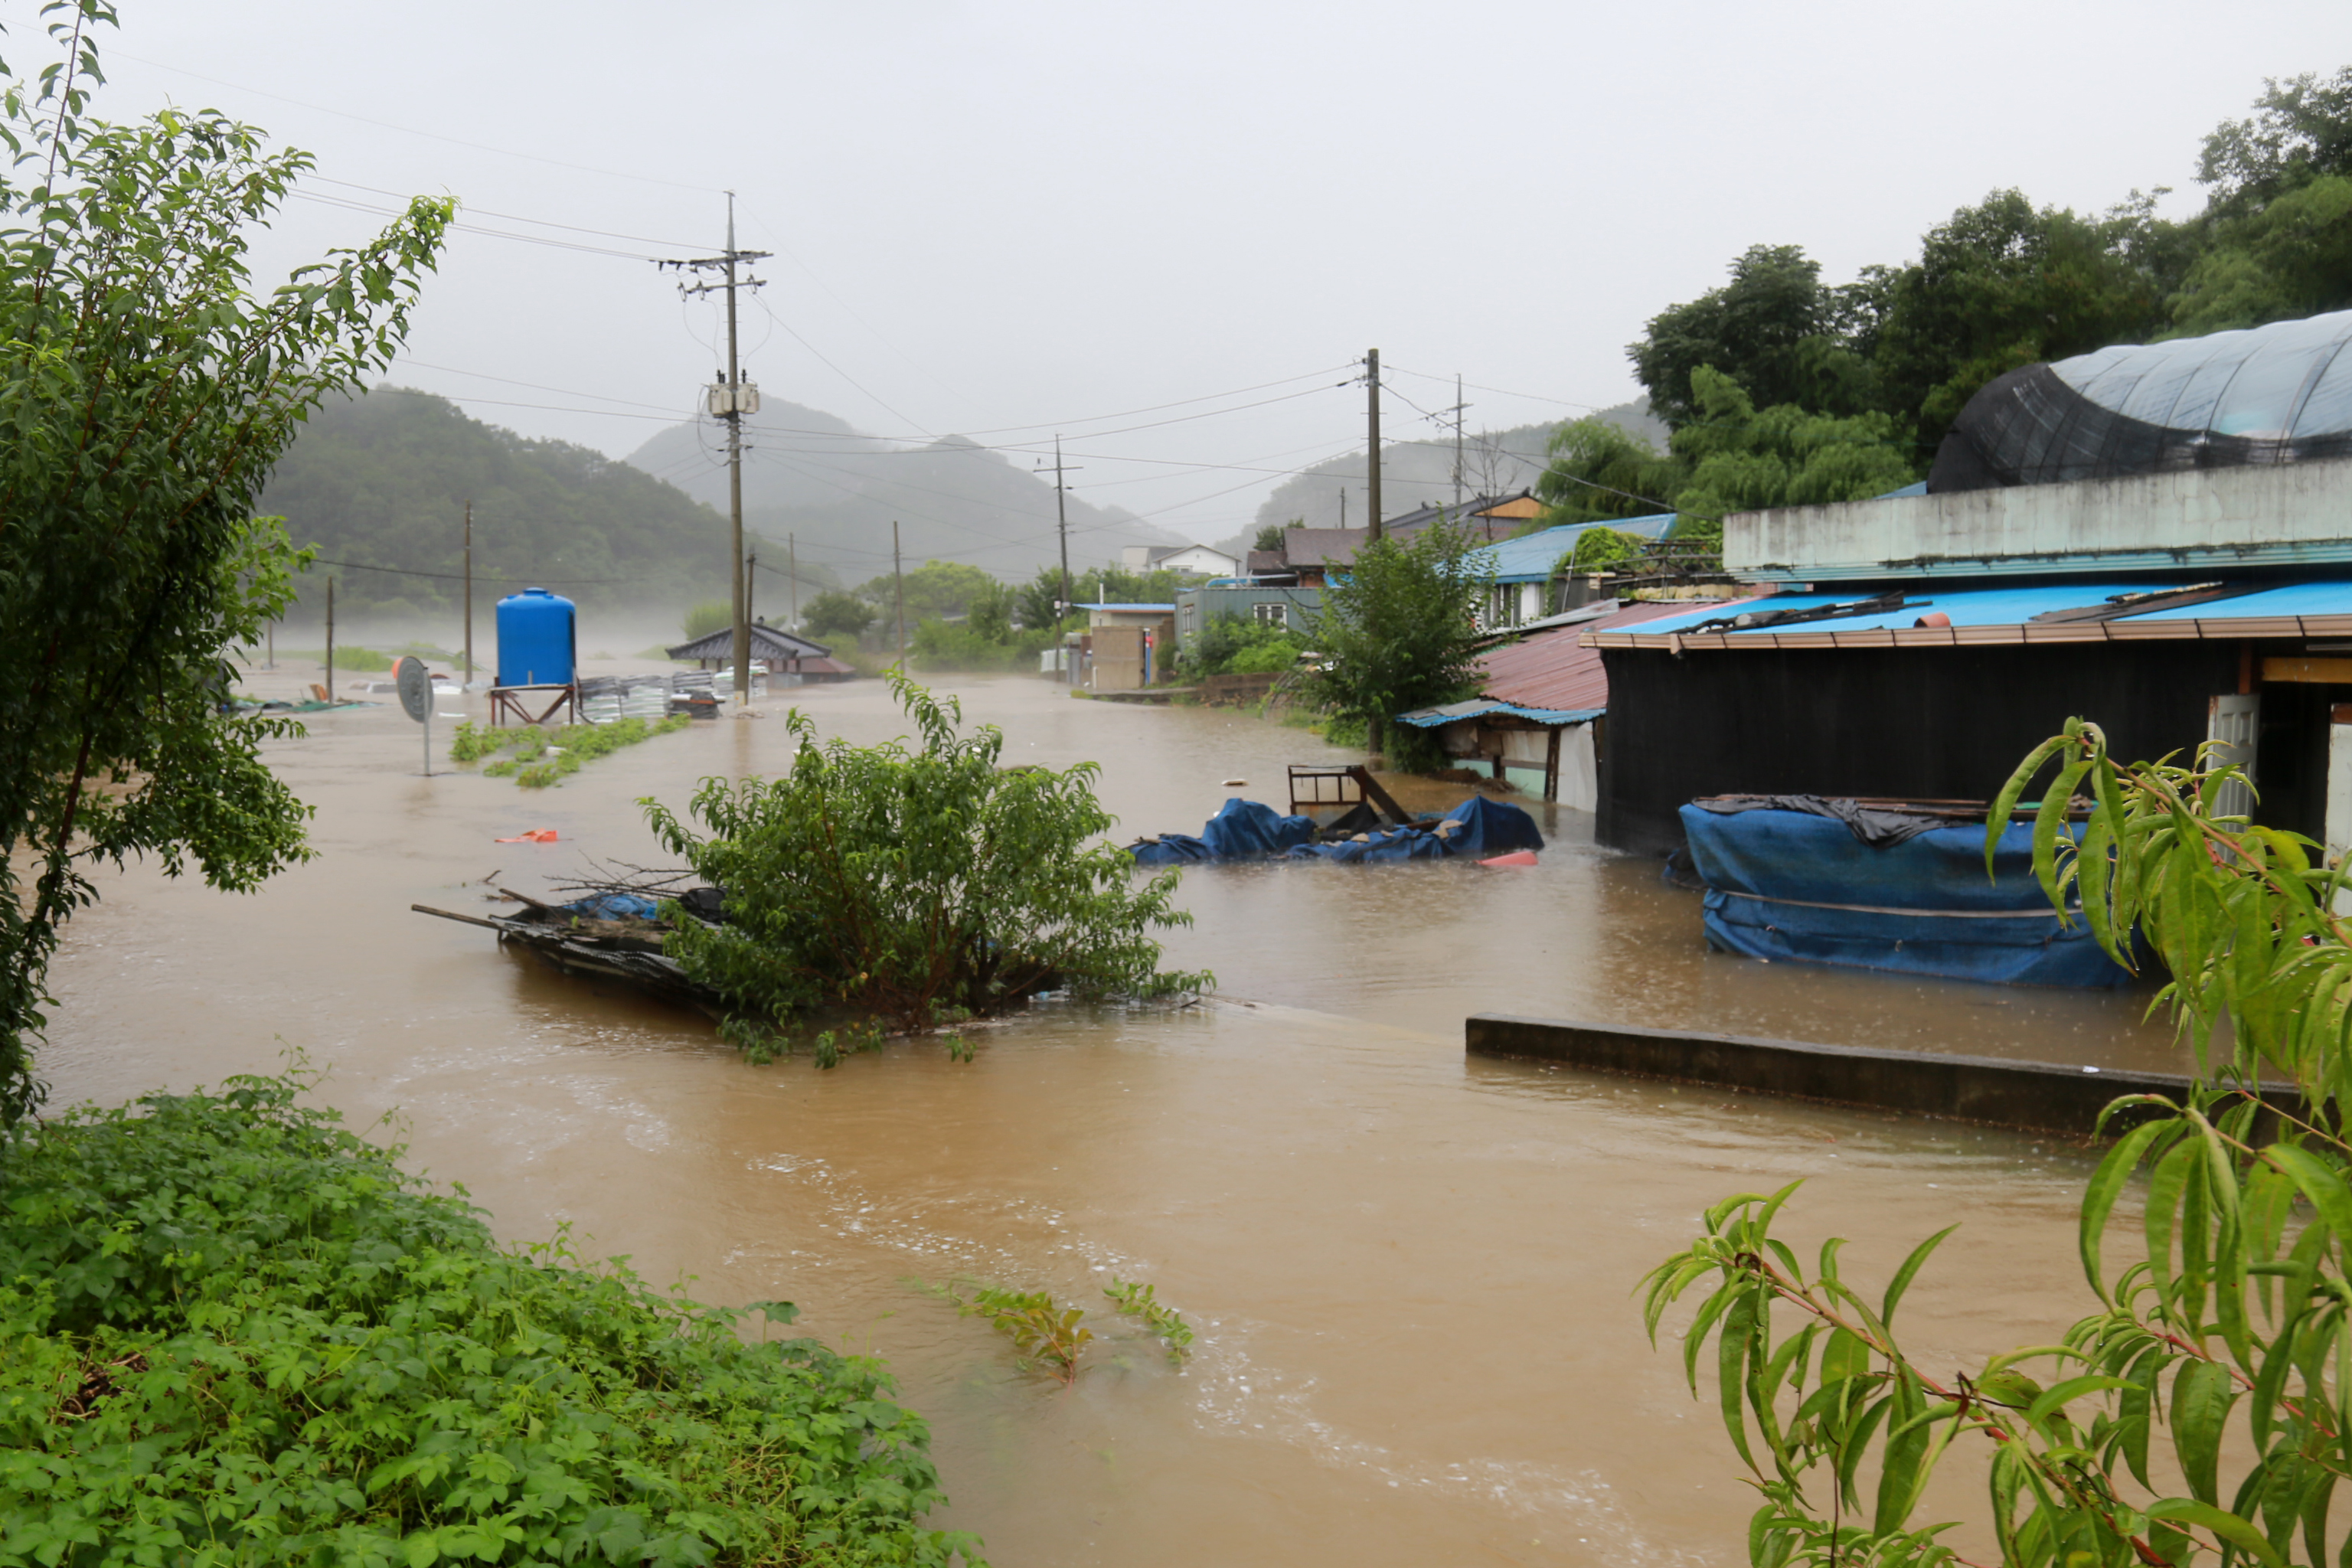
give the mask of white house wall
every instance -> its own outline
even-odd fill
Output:
[[[1724,559],[1727,573],[1756,582],[1820,582],[1903,574],[2029,574],[2056,569],[2176,570],[2251,564],[2352,563],[2352,458],[1983,489],[1734,514],[1725,520]]]

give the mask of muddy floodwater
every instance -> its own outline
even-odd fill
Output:
[[[803,1059],[747,1068],[701,1019],[562,979],[480,930],[408,912],[412,901],[483,912],[486,880],[534,892],[600,858],[659,863],[635,799],[682,801],[700,776],[776,771],[787,757],[782,700],[593,762],[559,789],[535,793],[462,769],[422,778],[418,731],[385,693],[381,707],[320,714],[273,759],[316,815],[317,859],[241,898],[134,868],[74,923],[52,979],[62,1004],[42,1065],[61,1103],[274,1069],[289,1048],[332,1070],[320,1095],[360,1124],[392,1112],[418,1167],[465,1187],[516,1241],[569,1224],[581,1245],[712,1301],[796,1300],[803,1332],[886,1357],[929,1422],[951,1506],[932,1521],[981,1532],[996,1564],[1740,1563],[1753,1498],[1710,1410],[1683,1387],[1676,1346],[1650,1350],[1631,1290],[1717,1197],[1807,1177],[1788,1236],[1848,1235],[1847,1274],[1882,1279],[1916,1240],[1957,1219],[1962,1227],[1907,1300],[1908,1341],[1933,1369],[2051,1337],[2085,1310],[2071,1223],[2087,1157],[2051,1140],[1464,1058],[1464,1016],[1495,1010],[2095,1065],[2178,1066],[2141,994],[2043,994],[1759,963],[1704,950],[1696,896],[1662,885],[1656,865],[1593,849],[1588,817],[1559,812],[1538,867],[1272,865],[1190,870],[1170,963],[1217,973],[1217,999],[1185,1011],[1097,1012],[1051,1005],[977,1034],[978,1059],[957,1065],[933,1041],[897,1046],[819,1073]],[[1004,729],[1007,762],[1101,763],[1101,795],[1129,832],[1194,831],[1228,793],[1282,803],[1286,762],[1355,760],[1303,732],[1227,713],[1089,703],[1019,677],[953,680],[970,715]],[[1096,1307],[1111,1275],[1151,1281],[1201,1336],[1181,1373],[1111,1328],[1074,1389],[1021,1373],[1005,1341],[914,1287],[971,1274]],[[792,692],[824,733],[871,742],[903,728],[880,682]],[[553,846],[493,842],[537,826],[561,833]]]

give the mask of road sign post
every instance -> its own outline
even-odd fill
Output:
[[[395,679],[399,699],[404,710],[422,726],[424,741],[424,773],[426,777],[432,776],[430,723],[434,696],[430,674],[424,661],[413,657],[404,657],[399,663]]]

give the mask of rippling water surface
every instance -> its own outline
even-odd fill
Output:
[[[1047,1008],[979,1032],[979,1059],[955,1065],[933,1044],[897,1046],[821,1074],[804,1061],[746,1068],[698,1018],[554,976],[480,931],[410,913],[412,901],[480,911],[488,882],[535,890],[597,858],[657,861],[635,801],[682,802],[699,776],[775,771],[786,756],[781,715],[717,721],[601,760],[550,793],[462,773],[419,777],[416,729],[391,705],[321,715],[274,760],[316,812],[317,860],[243,898],[133,868],[75,924],[53,977],[64,1005],[42,1064],[62,1102],[272,1069],[289,1047],[332,1068],[321,1096],[360,1123],[391,1113],[416,1163],[467,1189],[517,1240],[570,1223],[587,1245],[712,1300],[795,1300],[805,1332],[887,1356],[934,1431],[954,1525],[982,1531],[997,1564],[1739,1563],[1752,1499],[1711,1413],[1683,1386],[1675,1345],[1649,1349],[1630,1291],[1719,1196],[1807,1177],[1790,1237],[1850,1236],[1849,1272],[1884,1275],[1916,1239],[1957,1218],[1963,1227],[1908,1300],[1909,1337],[1931,1367],[2047,1337],[2085,1309],[2071,1238],[2082,1152],[2021,1136],[1464,1058],[1463,1016],[1494,1010],[2099,1065],[2175,1065],[2163,1031],[2138,1021],[2146,998],[2021,992],[1757,963],[1704,951],[1696,897],[1661,885],[1655,865],[1593,849],[1587,816],[1559,812],[1538,868],[1249,866],[1188,872],[1171,963],[1216,971],[1219,999],[1176,1014]],[[1008,762],[1100,763],[1102,796],[1129,831],[1192,830],[1231,792],[1280,803],[1286,762],[1353,760],[1307,735],[1229,714],[1072,701],[1054,687],[1010,677],[961,681],[968,715],[1003,726]],[[1181,1374],[1114,1328],[1073,1390],[1019,1373],[1003,1340],[912,1287],[971,1273],[1090,1304],[1111,1274],[1150,1280],[1201,1331]],[[824,733],[874,741],[902,728],[879,682],[793,693]],[[560,830],[552,847],[493,842],[539,826]]]

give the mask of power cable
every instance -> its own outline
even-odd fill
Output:
[[[472,579],[478,582],[518,582],[536,585],[583,585],[619,584],[639,581],[635,578],[580,579],[561,579],[527,575],[511,575],[476,572]],[[396,568],[314,557],[311,564],[451,581],[465,581],[467,574],[460,573],[441,573]]]
[[[603,176],[709,194],[723,194],[719,188],[580,164],[461,139],[335,109],[220,79],[136,55],[110,45],[107,53],[155,68],[316,111],[473,150]]]
[[[696,249],[696,242],[670,240],[597,229],[478,207],[461,201],[461,210],[467,213],[540,226],[563,229],[571,232],[653,245],[667,249]],[[404,202],[412,199],[412,194],[341,180],[309,172],[302,178],[357,190],[366,191]]]

